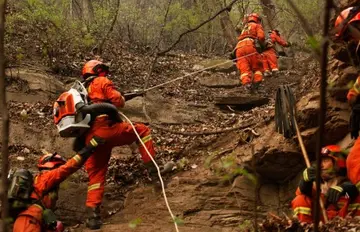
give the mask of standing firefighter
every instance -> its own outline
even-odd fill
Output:
[[[349,103],[352,107],[352,111],[350,120],[351,136],[352,138],[356,139],[355,143],[350,152],[346,163],[348,171],[348,176],[352,183],[356,185],[359,190],[360,188],[360,139],[358,138],[360,126],[360,104],[359,100],[360,86],[360,75],[356,81],[352,88],[348,91],[347,98]],[[360,32],[360,11],[359,7],[349,7],[341,12],[341,13],[337,18],[335,22],[336,36],[338,40],[341,40],[349,43],[353,43],[357,44],[356,50],[351,51],[354,55],[359,54]]]
[[[236,64],[241,74],[240,78],[242,85],[249,90],[253,81],[255,87],[257,89],[263,79],[262,72],[262,57],[259,53],[259,49],[264,43],[265,37],[263,28],[261,24],[261,19],[259,15],[255,13],[253,13],[245,16],[244,21],[245,25],[239,37],[239,41],[236,46],[236,54],[237,62]]]
[[[87,227],[91,229],[98,229],[101,227],[100,208],[104,192],[105,179],[108,168],[108,164],[111,154],[112,148],[117,146],[128,145],[139,141],[130,124],[126,122],[115,122],[110,119],[109,116],[104,114],[96,117],[93,121],[90,128],[84,136],[86,144],[90,144],[92,136],[98,136],[106,141],[104,145],[99,146],[85,164],[85,168],[89,177],[88,191],[87,196],[86,203],[88,214]],[[97,60],[91,60],[85,64],[82,70],[82,77],[84,78],[88,92],[88,99],[91,104],[102,103],[106,102],[114,105],[118,108],[124,107],[125,101],[124,97],[116,90],[112,81],[107,78],[109,67]],[[156,156],[149,128],[142,124],[135,124],[135,128],[152,157]],[[151,160],[144,147],[140,144],[139,151],[153,181],[157,179],[157,174],[156,169]]]
[[[22,191],[23,197],[25,192],[29,192],[29,200],[22,202],[17,200],[17,201],[10,202],[10,210],[15,212],[19,210],[18,207],[21,206],[28,205],[28,207],[17,215],[13,228],[13,232],[28,232],[63,231],[62,223],[56,220],[55,216],[51,210],[55,208],[58,197],[59,184],[62,182],[72,174],[82,167],[83,163],[87,160],[96,146],[102,143],[102,140],[98,138],[92,138],[92,144],[82,149],[77,154],[67,161],[58,154],[46,154],[39,159],[37,166],[40,172],[35,177],[29,188],[30,191]],[[23,180],[32,181],[31,178],[26,178],[29,172],[26,170],[21,170],[21,172],[17,172],[14,181],[19,180]],[[14,183],[15,189],[20,187],[26,182],[20,182],[18,185]],[[13,198],[16,199],[15,196],[10,196],[9,199]],[[20,190],[14,189],[14,192]]]
[[[264,76],[270,76],[272,71],[273,75],[274,74],[279,71],[278,66],[277,58],[277,53],[275,49],[275,47],[276,43],[277,43],[284,47],[288,47],[290,44],[283,39],[280,35],[280,34],[278,30],[270,30],[268,34],[268,38],[266,42],[266,48],[264,52],[263,53],[262,52],[263,56]]]
[[[330,145],[323,148],[321,152],[321,197],[324,201],[327,215],[330,220],[337,216],[343,217],[348,216],[360,216],[360,210],[358,207],[360,200],[359,193],[355,185],[349,181],[346,175],[346,154],[342,152],[340,147],[336,145]],[[305,169],[296,192],[296,197],[292,202],[292,206],[294,213],[301,222],[311,223],[313,220],[313,213],[315,194],[315,189],[312,187],[316,177],[315,167],[310,167]]]

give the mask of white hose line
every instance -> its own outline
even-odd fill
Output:
[[[159,179],[161,183],[162,191],[164,197],[165,203],[170,214],[174,223],[176,232],[179,232],[178,225],[177,227],[176,219],[172,212],[166,195],[164,183],[162,178],[159,166],[157,164],[146,147],[141,138],[137,132],[135,127],[129,118],[121,112],[119,110],[119,114],[125,118],[130,124],[132,127],[132,128],[138,139],[144,148],[151,160],[155,166],[157,170]]]
[[[165,85],[176,81],[192,75],[205,71],[209,69],[211,69],[215,67],[220,66],[227,63],[237,61],[238,59],[248,57],[253,55],[257,53],[258,52],[254,52],[244,56],[242,56],[232,60],[229,60],[225,62],[208,67],[191,73],[185,75],[174,79],[160,84],[158,85],[153,86],[146,89],[143,91],[145,92],[158,88]]]

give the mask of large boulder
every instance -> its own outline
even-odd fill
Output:
[[[53,76],[46,74],[45,72],[28,70],[24,69],[7,69],[6,72],[7,96],[8,99],[11,100],[29,102],[46,101],[51,98],[55,97],[62,92],[65,91],[65,86],[62,82],[58,80]]]
[[[234,87],[241,85],[239,79],[239,78],[233,76],[221,74],[217,75],[213,74],[211,75],[207,75],[205,74],[210,74],[208,73],[204,73],[201,78],[198,79],[199,83],[204,86],[212,88]]]
[[[183,124],[194,123],[201,117],[207,109],[194,106],[194,110],[189,110],[189,106],[175,99],[165,98],[160,94],[149,92],[146,98],[146,110],[148,115],[154,123],[177,124]],[[133,99],[126,102],[125,107],[121,111],[127,115],[132,121],[139,122],[149,122],[143,110],[143,97],[137,97]]]
[[[194,66],[193,68],[194,70],[198,70],[207,69],[208,71],[217,72],[230,73],[236,71],[237,69],[235,65],[235,63],[230,60],[221,58],[217,58],[219,59],[211,59],[202,61]]]

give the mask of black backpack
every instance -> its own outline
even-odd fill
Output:
[[[33,191],[33,178],[34,178],[32,174],[29,170],[25,169],[15,169],[10,171],[8,176],[9,184],[8,192],[9,212],[9,216],[15,220],[18,215],[32,204],[34,199],[30,198]]]

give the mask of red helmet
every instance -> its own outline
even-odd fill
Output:
[[[341,169],[346,169],[346,159],[347,153],[342,150],[340,146],[336,145],[329,145],[324,147],[323,147],[321,151],[321,156],[324,157],[329,157],[333,159],[335,163],[335,165],[338,171]]]
[[[52,154],[48,153],[50,154],[43,155],[39,160],[37,166],[40,169],[51,169],[56,168],[66,163],[66,161],[63,157],[56,153]]]
[[[89,60],[84,66],[82,70],[82,76],[85,80],[86,79],[91,76],[96,76],[103,75],[103,76],[107,75],[109,71],[109,67],[100,61],[96,60]]]
[[[252,13],[245,16],[247,17],[246,20],[247,24],[249,22],[254,22],[259,24],[260,22],[261,24],[261,17],[256,13]]]
[[[360,19],[360,12],[359,12],[355,15],[347,22],[345,20],[350,16],[351,18],[352,14],[351,12],[357,10],[355,7],[349,7],[341,12],[339,16],[337,18],[335,22],[335,27],[337,30],[336,36],[338,37],[342,36],[346,29],[349,24],[355,21],[359,21]]]

